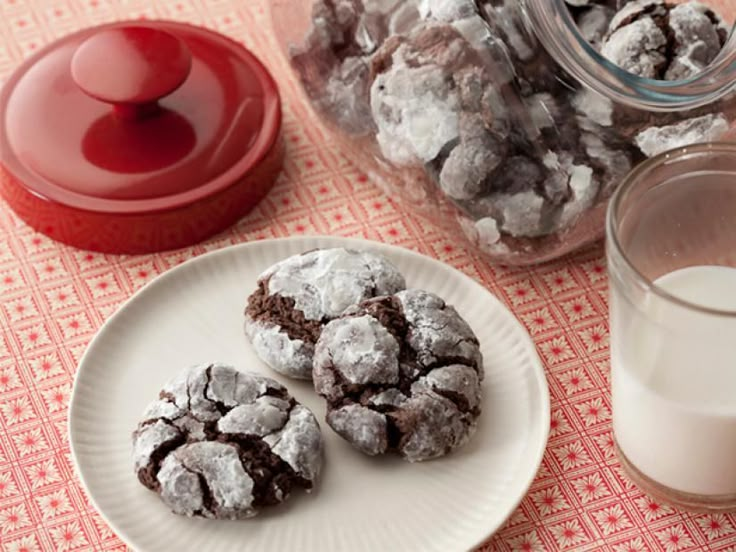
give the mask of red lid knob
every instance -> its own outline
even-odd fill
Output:
[[[174,92],[188,77],[191,67],[191,53],[184,42],[168,32],[150,27],[136,26],[126,26],[101,31],[83,42],[76,51],[71,62],[71,70],[74,81],[86,94],[104,102],[114,104],[117,111],[126,116],[140,116],[155,111],[157,100]]]

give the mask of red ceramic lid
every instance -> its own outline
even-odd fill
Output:
[[[0,156],[3,196],[25,221],[51,236],[80,247],[117,252],[143,252],[186,245],[222,229],[250,210],[271,186],[280,168],[282,152],[280,141],[281,111],[277,87],[263,65],[241,45],[212,31],[179,23],[157,21],[142,23],[118,23],[80,32],[59,40],[24,63],[7,82],[0,97]]]

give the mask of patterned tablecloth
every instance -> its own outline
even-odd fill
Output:
[[[0,0],[0,81],[4,81],[23,57],[56,38],[81,27],[124,18],[169,18],[201,24],[242,40],[266,62],[281,83],[285,104],[288,156],[283,176],[268,198],[248,217],[231,230],[197,247],[156,255],[118,257],[79,251],[56,243],[26,227],[0,202],[0,550],[11,552],[46,550],[121,550],[125,548],[91,506],[73,472],[67,437],[66,414],[75,367],[92,335],[126,298],[161,272],[201,253],[249,240],[305,234],[325,234],[362,237],[403,246],[443,260],[483,283],[513,310],[534,338],[545,366],[552,398],[552,425],[548,450],[529,494],[501,531],[481,549],[485,551],[594,550],[617,552],[648,550],[736,550],[736,517],[728,515],[694,515],[678,512],[647,497],[627,482],[616,459],[612,443],[607,311],[607,277],[601,248],[592,248],[568,260],[529,270],[495,270],[451,240],[430,222],[411,215],[381,192],[326,135],[306,107],[271,35],[265,0],[176,0],[151,2],[142,0]]]

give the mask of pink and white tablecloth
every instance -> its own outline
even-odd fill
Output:
[[[250,240],[304,234],[326,234],[362,237],[403,246],[443,260],[483,283],[513,310],[534,338],[545,367],[552,397],[552,432],[542,467],[526,499],[497,535],[481,548],[485,551],[595,550],[613,552],[711,550],[736,551],[736,517],[729,515],[694,515],[682,513],[653,501],[626,481],[615,455],[612,443],[607,311],[607,277],[601,248],[592,248],[568,260],[529,270],[495,270],[451,240],[429,221],[413,216],[382,193],[325,134],[304,103],[271,34],[265,0],[57,0],[0,0],[0,82],[7,78],[18,62],[41,46],[77,28],[124,18],[170,18],[204,25],[243,41],[265,61],[280,82],[285,103],[288,156],[283,176],[268,198],[248,217],[231,230],[200,246],[164,254],[120,257],[84,252],[60,245],[27,228],[0,201],[0,549],[7,552],[65,550],[121,550],[125,548],[89,503],[72,470],[67,435],[66,414],[75,367],[90,338],[110,314],[138,288],[169,268],[207,251]]]

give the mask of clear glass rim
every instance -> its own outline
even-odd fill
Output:
[[[643,78],[623,70],[606,59],[590,45],[580,33],[566,5],[564,0],[521,0],[533,28],[545,48],[560,66],[581,82],[611,100],[635,107],[655,111],[671,111],[679,109],[693,109],[718,101],[736,90],[736,32],[732,31],[720,54],[700,73],[687,80],[666,81]]]
[[[626,253],[620,241],[618,228],[622,218],[621,214],[622,203],[630,191],[637,186],[642,179],[655,168],[661,165],[679,161],[686,157],[699,156],[706,156],[710,154],[729,154],[736,157],[736,144],[725,142],[713,142],[704,144],[698,144],[668,151],[651,158],[637,166],[623,180],[612,197],[608,209],[606,219],[606,237],[609,259],[613,252],[623,263],[625,268],[640,288],[653,294],[664,300],[689,310],[709,315],[730,318],[736,318],[736,311],[706,307],[680,298],[666,291],[644,275]]]

